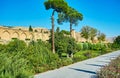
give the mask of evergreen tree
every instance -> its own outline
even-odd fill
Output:
[[[31,24],[29,27],[29,31],[32,32],[33,30]]]
[[[81,21],[83,19],[83,15],[73,8],[72,7],[68,7],[67,10],[67,12],[65,13],[61,13],[63,12],[59,13],[58,17],[59,17],[57,21],[58,21],[58,24],[62,24],[64,22],[69,22],[70,24],[70,35],[72,38],[72,33],[71,35],[72,29],[72,28],[73,23],[76,27],[78,24],[79,19]]]
[[[52,52],[55,53],[55,49],[54,40],[54,16],[55,12],[59,13],[60,12],[66,12],[67,8],[68,7],[66,2],[63,0],[46,0],[44,3],[44,5],[46,9],[46,10],[53,9],[51,18],[52,22],[51,20],[52,26]]]

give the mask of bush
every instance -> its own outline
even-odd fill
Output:
[[[57,54],[58,54],[61,59],[62,57],[62,53],[66,53],[70,55],[68,56],[72,56],[72,54],[76,52],[76,46],[77,46],[74,38],[68,37],[66,33],[66,31],[59,31],[59,29],[58,27],[55,33],[55,50]],[[52,43],[52,39],[50,35],[49,43]],[[65,35],[66,35],[66,36],[65,37]]]
[[[99,55],[101,52],[102,54],[111,51],[110,47],[115,46],[116,48],[116,45],[118,46],[118,44],[114,44],[114,45],[109,44],[109,45],[101,43],[94,44],[88,43],[80,43],[76,44],[75,40],[72,38],[65,36],[64,36],[62,32],[56,33],[55,34],[55,42],[56,54],[53,54],[51,51],[51,47],[50,43],[41,41],[42,40],[32,41],[31,41],[27,46],[25,42],[17,39],[12,40],[11,42],[6,45],[1,45],[0,43],[0,78],[27,78],[34,74],[43,72],[49,70],[59,68],[59,67],[68,65],[74,63],[72,62],[77,62],[83,60],[93,57],[95,57]],[[69,54],[69,56],[73,56],[71,55],[74,54],[73,58],[66,58],[66,55]],[[80,52],[75,52],[78,51]]]
[[[97,73],[98,77],[99,78],[120,78],[120,64],[119,59],[120,61],[120,56],[116,59],[112,60],[110,64],[100,69],[101,70]]]
[[[91,53],[91,57],[96,57],[100,55],[100,51],[92,51]]]
[[[57,67],[57,62],[59,59],[57,55],[52,53],[47,47],[45,47],[47,43],[40,41],[36,42],[35,41],[33,45],[29,45],[25,52],[24,51],[24,55],[26,55],[26,57],[29,61],[29,64],[34,67],[34,72],[38,73],[46,71],[50,69],[58,68]]]
[[[63,59],[61,59],[62,65],[63,66],[65,66],[73,63],[73,60],[70,58],[66,58],[68,59],[65,58]]]
[[[28,64],[28,60],[23,58],[21,58],[22,53],[20,52],[16,52],[18,53],[14,53],[10,55],[11,54],[5,53],[0,54],[0,63],[1,61],[0,66],[0,78],[29,78],[27,77],[32,76],[32,72],[33,73]]]
[[[83,60],[87,59],[87,56],[86,58],[84,54],[85,52],[86,51],[82,51],[75,53],[73,59],[73,61],[77,62]]]
[[[88,43],[83,43],[83,50],[88,50]]]
[[[83,50],[83,43],[78,43],[77,46],[77,51]]]
[[[1,52],[6,49],[6,46],[1,44],[0,45],[0,52]]]
[[[89,51],[85,51],[87,52],[83,53],[85,57],[90,58],[91,58],[91,54],[93,54]]]
[[[92,43],[88,43],[88,50],[92,50],[92,46],[93,44]]]
[[[10,42],[8,42],[10,43],[6,45],[6,50],[5,48],[6,52],[16,52],[24,50],[27,46],[25,42],[21,40],[16,39],[14,40]]]
[[[113,49],[120,49],[120,36],[116,37],[116,38],[113,43],[113,46],[112,44]]]
[[[98,50],[96,51],[101,50],[101,43],[96,43],[98,44],[93,44],[92,49],[94,50]]]
[[[88,50],[84,50],[86,51],[81,51],[74,54],[73,61],[76,62],[84,60],[90,58],[98,56],[100,53],[100,51]]]
[[[4,45],[0,45],[0,63],[1,61],[0,66],[0,78],[8,78],[6,77],[13,78],[27,78],[33,74],[39,73],[42,72],[53,69],[60,67],[60,65],[59,65],[61,61],[60,60],[57,54],[53,54],[50,50],[50,46],[49,43],[45,42],[39,40],[36,42],[33,41],[28,44],[28,46],[26,46],[26,45],[23,41],[19,40],[14,40],[9,43],[10,44],[5,45],[6,47],[6,49],[2,50],[2,46]]]

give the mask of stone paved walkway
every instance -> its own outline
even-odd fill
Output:
[[[119,56],[120,54],[120,50],[118,51],[114,51],[114,52],[99,56],[95,58],[90,59],[80,62],[67,66],[57,69],[42,73],[35,75],[34,78],[96,78],[95,75],[96,77],[96,72],[99,71],[100,68],[105,65],[109,63],[111,59],[113,59]]]

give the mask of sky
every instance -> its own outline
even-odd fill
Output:
[[[67,0],[65,1],[69,4],[68,5],[74,8],[79,12],[83,14],[83,20],[79,22],[78,26],[73,26],[73,29],[75,29],[75,31],[80,32],[81,28],[84,26],[88,26],[93,27],[97,29],[103,33],[105,33],[107,37],[111,37],[120,35],[120,0]],[[0,0],[0,25],[9,26],[20,26],[29,27],[30,25],[33,27],[39,27],[51,29],[51,19],[52,9],[48,10],[46,10],[44,6],[44,1],[46,0]],[[63,25],[59,25],[58,26],[57,21],[55,21],[55,28],[58,27],[60,27],[61,30],[68,30],[69,32],[69,23],[63,23]],[[57,19],[57,13],[55,13],[55,19]]]

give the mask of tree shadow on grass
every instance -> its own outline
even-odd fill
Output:
[[[87,73],[92,74],[96,74],[96,72],[87,70],[74,68],[68,68],[71,69],[78,71]]]

